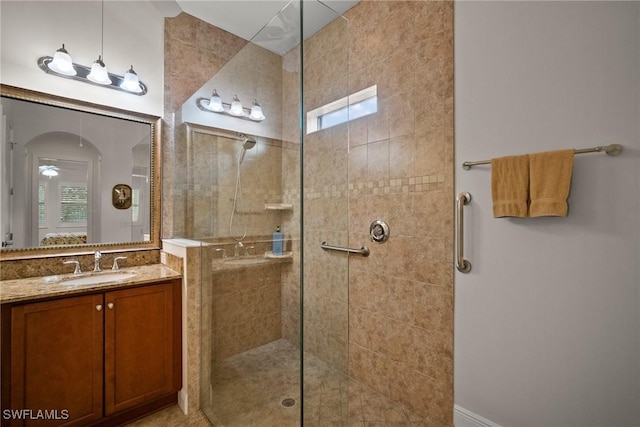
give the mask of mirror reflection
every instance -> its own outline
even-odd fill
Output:
[[[1,191],[2,195],[1,236],[3,250],[89,244],[151,242],[151,167],[153,132],[152,123],[108,116],[8,97],[3,94],[1,101],[2,120],[0,160],[2,171]]]

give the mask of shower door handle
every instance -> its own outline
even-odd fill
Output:
[[[456,199],[456,229],[457,239],[456,262],[456,268],[463,273],[468,273],[471,269],[471,263],[467,260],[464,259],[464,228],[463,207],[471,201],[471,195],[467,192],[457,194]]]

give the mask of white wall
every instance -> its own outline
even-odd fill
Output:
[[[455,339],[455,404],[504,427],[640,426],[640,99],[640,1],[623,2],[455,2],[455,61],[456,169],[457,191],[469,191],[474,199],[465,211],[467,257],[474,266],[470,274],[456,274]],[[479,166],[465,172],[460,166],[463,161],[566,148],[584,148],[616,142],[625,146],[619,158],[596,153],[576,156],[568,218],[494,219],[491,212],[490,166]]]
[[[148,86],[148,93],[143,96],[138,96],[47,74],[37,67],[38,57],[52,56],[63,42],[75,62],[89,67],[96,60],[101,48],[101,1],[19,1],[3,0],[0,4],[1,23],[0,28],[1,41],[0,82],[5,84],[113,107],[160,116],[163,109],[163,18],[150,1],[104,1],[104,60],[110,72],[122,76],[132,64],[140,79]]]

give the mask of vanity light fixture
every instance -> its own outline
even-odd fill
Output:
[[[253,120],[255,120],[260,121],[265,119],[266,118],[263,113],[261,106],[258,104],[256,100],[254,100],[251,109],[250,115],[249,117]]]
[[[207,108],[208,109],[215,112],[223,112],[224,110],[223,104],[221,99],[216,90],[214,89],[210,98]]]
[[[242,116],[244,116],[244,112],[243,107],[236,94],[234,96],[229,112],[232,115],[237,117]]]
[[[213,90],[210,98],[199,98],[195,101],[199,109],[206,112],[217,113],[231,116],[242,119],[258,122],[266,119],[266,118],[259,104],[254,100],[251,108],[250,109],[243,106],[237,95],[234,95],[231,104],[223,102],[216,89]]]
[[[108,72],[106,66],[102,60],[102,56],[99,54],[98,58],[91,67],[91,71],[87,77],[92,82],[103,85],[112,84],[112,82],[108,75]]]
[[[104,33],[104,0],[102,0],[101,18],[102,22],[101,43],[101,51],[96,61],[89,67],[74,63],[64,45],[56,51],[53,57],[49,56],[43,56],[38,59],[38,66],[45,72],[56,76],[68,78],[84,82],[141,96],[147,93],[147,88],[145,84],[139,81],[138,77],[132,67],[122,76],[109,73],[106,66],[103,61]]]
[[[77,73],[73,65],[71,57],[66,49],[64,44],[62,44],[62,47],[57,50],[54,55],[52,59],[46,64],[48,69],[58,74],[70,77],[76,75]]]
[[[140,94],[143,90],[140,82],[136,73],[133,68],[132,64],[130,68],[124,75],[123,80],[120,87],[126,91]]]
[[[83,65],[71,62],[71,58],[65,48],[63,43],[63,47],[57,51],[55,57],[47,56],[43,56],[38,59],[38,65],[40,69],[49,74],[67,78],[124,92],[141,96],[147,93],[147,88],[145,84],[139,80],[137,75],[133,69],[133,66],[122,76],[107,72],[100,55],[91,68]],[[96,71],[92,73],[94,66]]]

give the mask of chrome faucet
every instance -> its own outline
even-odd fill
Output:
[[[240,241],[236,243],[234,250],[234,257],[238,257],[243,254],[242,253],[244,250],[244,246],[242,242]]]
[[[100,251],[96,251],[94,255],[94,272],[98,272],[102,271],[100,265],[100,261],[102,257],[102,255]]]
[[[118,261],[121,260],[127,259],[127,257],[125,256],[116,256],[113,260],[112,270],[119,270],[119,268]]]
[[[63,264],[75,264],[75,269],[73,274],[77,275],[82,273],[80,266],[80,264],[78,260],[72,259],[73,260],[69,260],[63,261]]]

